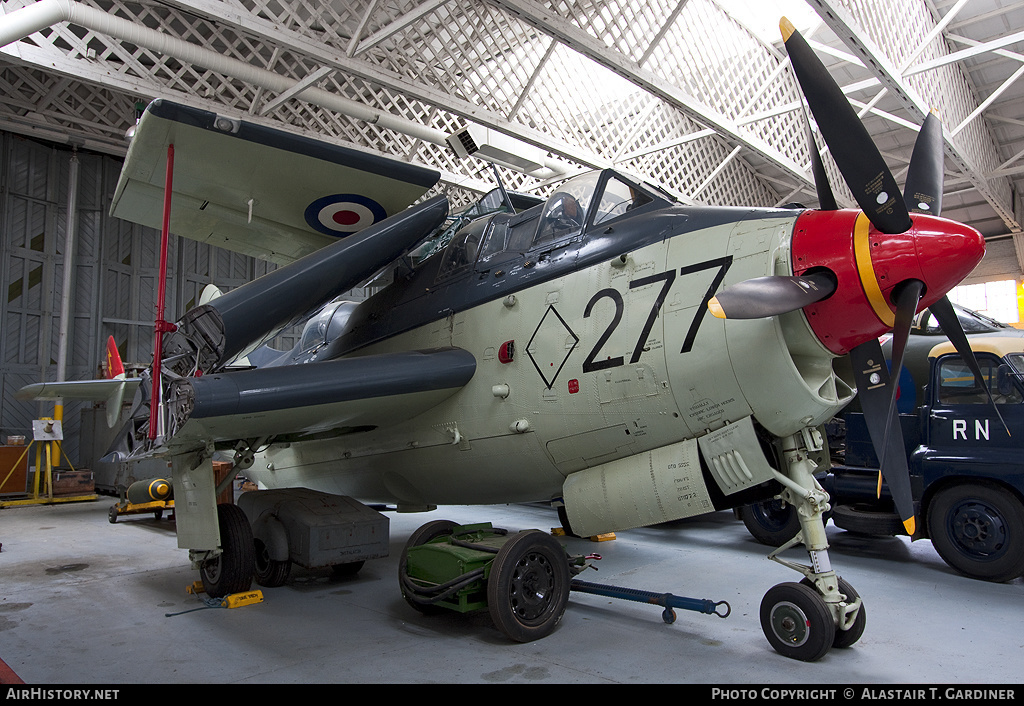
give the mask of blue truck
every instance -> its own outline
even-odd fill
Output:
[[[918,519],[914,540],[929,539],[944,562],[968,577],[995,582],[1008,581],[1024,575],[1024,331],[994,327],[969,338],[992,395],[994,405],[951,344],[942,337],[910,336],[918,347],[929,345],[927,356],[908,348],[906,369],[900,379],[899,417],[904,437]],[[879,464],[862,414],[854,404],[828,425],[831,467],[819,473],[818,480],[830,496],[830,519],[837,528],[868,535],[906,535],[884,482],[878,491]],[[799,528],[794,509],[778,499],[736,509],[751,535],[764,544],[779,546],[794,536]]]

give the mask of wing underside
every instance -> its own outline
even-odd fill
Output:
[[[170,230],[177,235],[282,264],[290,262],[406,208],[438,182],[439,172],[426,168],[158,99],[148,106],[136,128],[110,209],[113,216],[154,228],[161,228],[168,145],[174,145]]]

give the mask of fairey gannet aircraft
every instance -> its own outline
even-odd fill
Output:
[[[163,337],[153,369],[142,377],[122,451],[128,459],[158,454],[171,459],[179,546],[188,548],[210,594],[219,595],[247,589],[254,574],[272,584],[289,557],[232,505],[217,505],[212,456],[217,450],[235,449],[235,467],[269,488],[299,487],[407,508],[547,500],[560,507],[575,533],[589,535],[663,522],[779,496],[797,507],[810,565],[792,564],[804,580],[777,585],[764,596],[760,616],[767,639],[781,654],[809,661],[859,640],[866,612],[856,592],[830,565],[822,517],[829,500],[812,475],[828,454],[820,427],[859,392],[879,449],[902,449],[889,377],[877,338],[890,330],[901,347],[914,313],[928,306],[955,341],[963,335],[945,294],[975,267],[985,252],[978,232],[938,216],[942,186],[942,142],[934,115],[924,124],[903,195],[849,104],[799,34],[789,30],[786,45],[810,109],[861,210],[838,210],[825,177],[818,177],[820,210],[705,207],[679,204],[662,189],[609,169],[566,180],[549,199],[444,228],[449,204],[439,196],[405,209],[437,181],[437,173],[291,136],[163,101],[151,104],[139,124],[117,192],[114,214],[158,226],[161,200],[170,195],[169,228],[178,234],[290,263],[189,311],[174,325],[157,322]],[[565,609],[569,588],[564,558],[544,533],[515,542],[512,571],[494,571],[492,597],[508,603],[501,625],[513,639],[534,639],[550,631]],[[250,370],[230,366],[285,327],[313,316],[309,339],[297,351]],[[903,454],[879,452],[887,481],[910,533],[915,521]],[[335,298],[390,264],[394,282],[362,303],[338,303]],[[438,252],[416,262],[406,254],[425,241]],[[172,145],[178,167],[172,181],[162,170]],[[852,379],[836,372],[849,355]]]

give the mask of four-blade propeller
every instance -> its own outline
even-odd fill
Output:
[[[910,212],[940,216],[943,185],[943,141],[941,123],[934,113],[927,115],[915,145],[903,195],[889,169],[848,100],[802,36],[784,17],[780,25],[792,67],[820,132],[838,168],[861,210],[881,238],[907,233],[914,225]],[[916,532],[915,514],[903,436],[896,410],[897,388],[910,327],[928,287],[925,281],[910,277],[890,288],[882,304],[893,333],[892,368],[891,374],[876,337],[849,350],[860,400],[880,466],[908,535]],[[831,297],[838,284],[826,274],[805,273],[801,276],[766,276],[738,283],[723,290],[708,306],[718,318],[756,318],[794,311]],[[988,389],[949,299],[943,296],[929,306],[949,338],[976,376],[976,383]],[[838,210],[808,124],[807,130],[820,211]]]

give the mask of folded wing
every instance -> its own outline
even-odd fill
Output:
[[[474,355],[457,347],[362,356],[308,364],[241,371],[232,371],[180,380],[171,385],[166,403],[174,421],[166,442],[172,454],[203,448],[208,443],[233,442],[241,437],[288,441],[367,430],[408,420],[457,393],[473,376],[477,367]]]
[[[156,100],[147,107],[137,126],[112,202],[112,216],[158,229],[161,225],[167,146],[173,143],[175,152],[170,229],[174,234],[284,265],[404,209],[435,185],[441,175],[435,170],[309,138],[163,100]]]

